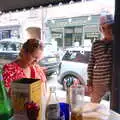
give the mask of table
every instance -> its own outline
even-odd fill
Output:
[[[111,110],[110,111],[110,115],[108,120],[120,120],[120,114],[117,113]],[[59,100],[62,100],[59,102],[65,102],[65,98],[59,98]],[[87,96],[85,101],[87,102],[90,102],[90,100]],[[8,120],[20,120],[22,119],[18,119],[11,118],[11,119]],[[106,105],[107,103],[105,101],[101,101],[103,102],[101,103]],[[26,118],[24,119],[23,117],[22,120],[28,120]]]
[[[111,110],[110,113],[110,115],[109,120],[120,120],[120,114],[117,113]]]
[[[120,120],[120,114],[117,113],[111,110],[110,111],[110,115],[108,120]],[[11,120],[16,120],[14,118],[10,118],[12,119],[8,119]],[[23,120],[23,119],[22,118],[22,120]]]

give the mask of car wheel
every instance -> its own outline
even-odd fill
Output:
[[[79,81],[79,78],[73,75],[68,75],[64,76],[64,77],[62,81],[64,82],[62,82],[63,84],[63,88],[65,91],[66,87],[67,86],[71,86],[72,84],[76,85],[74,84],[78,85],[76,84],[81,84],[80,80],[81,81],[80,79]]]

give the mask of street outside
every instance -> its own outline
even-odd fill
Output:
[[[66,93],[64,89],[63,91],[62,85],[60,85],[57,81],[57,76],[54,72],[54,74],[48,77],[47,80],[47,87],[49,91],[49,87],[52,86],[56,86],[56,90],[57,88],[56,93],[56,94],[58,97],[62,97],[65,96]]]
[[[48,77],[47,80],[47,87],[49,91],[49,87],[52,86],[56,86],[56,90],[57,88],[56,92],[56,96],[59,98],[63,98],[67,95],[66,94],[65,90],[63,90],[62,85],[60,85],[57,81],[57,76],[58,75],[54,74],[53,75]],[[87,103],[88,102],[90,101],[90,97],[86,96],[85,95],[84,99]]]

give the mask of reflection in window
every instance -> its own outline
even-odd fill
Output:
[[[21,43],[14,43],[6,42],[2,42],[4,43],[0,43],[0,51],[19,51],[22,45]]]
[[[67,51],[65,55],[63,56],[63,60],[68,61],[77,62],[84,63],[88,63],[89,59],[90,52],[88,51],[83,51],[85,52],[81,51]]]
[[[11,34],[11,30],[6,30],[2,31],[2,39],[9,38],[11,37],[10,32]]]

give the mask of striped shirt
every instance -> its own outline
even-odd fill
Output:
[[[111,41],[103,40],[101,41],[97,41],[94,43],[93,44],[91,53],[88,65],[88,75],[89,83],[92,85],[108,85],[108,87],[110,87],[112,76],[112,39]]]

